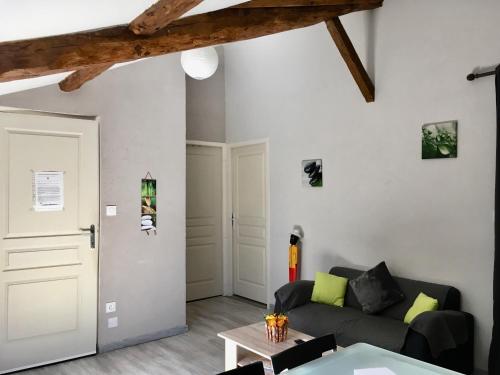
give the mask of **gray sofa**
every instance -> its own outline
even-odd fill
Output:
[[[359,342],[364,342],[463,373],[470,374],[473,369],[474,322],[471,314],[460,312],[460,292],[454,287],[401,278],[393,277],[405,294],[405,299],[376,315],[369,315],[362,312],[361,306],[349,285],[346,292],[344,308],[310,302],[315,281],[299,281],[285,285],[276,292],[275,312],[285,312],[289,315],[290,327],[316,337],[334,332],[338,344],[345,347]],[[439,300],[439,311],[420,314],[409,326],[402,321],[420,291]],[[358,277],[363,271],[341,267],[333,267],[329,273],[350,279]],[[463,324],[446,325],[447,311],[463,319]],[[446,336],[447,346],[437,354],[428,344],[443,341],[443,336]]]

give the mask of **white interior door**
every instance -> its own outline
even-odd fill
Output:
[[[222,156],[222,149],[218,147],[187,145],[187,179],[186,183],[187,189],[186,229],[187,237],[186,241],[187,251],[186,257],[187,271],[187,301],[216,296],[222,294],[222,200],[223,193],[222,176],[223,161]]]
[[[99,201],[98,148],[98,125],[96,121],[32,113],[0,111],[0,373],[95,353],[96,349],[97,309],[98,239],[95,235],[95,248],[91,248],[91,234],[84,230],[92,225],[98,228]]]
[[[265,144],[237,147],[231,149],[232,167],[233,232],[233,282],[234,294],[267,304],[267,191],[267,153]]]

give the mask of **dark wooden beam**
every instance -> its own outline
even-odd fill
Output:
[[[93,65],[87,68],[82,69],[78,70],[67,77],[59,83],[59,86],[62,91],[68,92],[73,91],[78,89],[85,83],[90,80],[91,80],[113,66],[115,64],[96,64],[98,65]]]
[[[132,21],[129,25],[129,29],[136,34],[150,35],[163,28],[203,1],[204,0],[160,0]],[[68,92],[79,89],[82,85],[96,77],[115,64],[99,64],[87,68],[81,69],[76,71],[59,83],[60,90]]]
[[[203,1],[204,0],[160,0],[153,5],[130,23],[129,28],[131,31],[138,35],[151,35],[163,28],[175,20],[176,20]]]
[[[127,26],[119,26],[98,30],[27,40],[0,43],[0,82],[40,76],[85,68],[97,64],[112,64],[203,47],[250,39],[313,25],[348,13],[375,8],[382,5],[381,1],[372,5],[313,6],[309,7],[248,8],[249,9],[230,8],[208,13],[187,17],[177,20],[158,32],[150,36],[136,35],[130,32]]]
[[[375,87],[364,67],[354,47],[341,22],[339,18],[336,17],[326,21],[327,27],[333,39],[348,67],[353,77],[360,89],[367,102],[374,102],[375,98]]]
[[[231,8],[245,8],[288,7],[313,6],[347,5],[368,6],[381,6],[381,0],[252,0],[247,2],[235,5]]]

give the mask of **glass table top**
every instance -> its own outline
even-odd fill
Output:
[[[380,375],[390,374],[401,375],[458,375],[459,373],[439,367],[367,344],[359,343],[340,350],[337,352],[308,363],[286,372],[287,375],[307,375],[311,374],[318,375]],[[368,370],[370,369],[387,369],[390,371],[383,370]],[[369,369],[364,372],[358,370],[365,370]]]

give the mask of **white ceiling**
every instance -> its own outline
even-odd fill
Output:
[[[0,0],[0,42],[34,38],[53,35],[82,31],[128,23],[155,2],[154,0],[59,0]],[[43,77],[0,83],[0,95],[4,94],[57,83],[70,73],[64,73]],[[201,4],[190,11],[187,15],[203,13],[231,6],[246,1],[244,0],[205,0]]]

